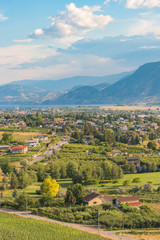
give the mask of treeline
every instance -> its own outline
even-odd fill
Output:
[[[54,161],[53,161],[46,166],[41,165],[37,165],[30,167],[29,168],[29,169],[36,170],[37,174],[38,181],[41,182],[45,179],[48,174],[53,178],[55,179],[59,179],[72,178],[73,183],[82,183],[92,185],[92,184],[96,184],[99,180],[103,179],[107,180],[118,179],[123,178],[123,172],[121,168],[117,165],[111,162],[107,161],[90,163],[90,162],[84,164],[84,166],[81,162],[77,163],[79,162],[70,161],[66,163],[65,161],[58,159]]]
[[[37,182],[37,176],[36,172],[32,170],[28,171],[28,169],[27,168],[23,168],[20,170],[15,170],[17,169],[13,167],[8,164],[3,164],[1,168],[4,175],[4,176],[2,179],[2,183],[0,187],[1,190],[14,189],[19,189],[17,188],[23,189],[29,185],[31,185],[36,182]]]

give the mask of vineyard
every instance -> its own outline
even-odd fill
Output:
[[[15,141],[26,142],[26,141],[37,137],[37,135],[41,134],[40,133],[30,132],[14,132],[12,133],[13,137],[14,142]],[[2,134],[5,132],[1,131],[0,134],[0,141],[2,138]]]
[[[82,232],[78,230],[56,224],[29,219],[22,218],[10,215],[6,213],[0,212],[0,240],[28,240],[26,239],[33,240],[85,240],[102,240],[102,238],[88,233]]]

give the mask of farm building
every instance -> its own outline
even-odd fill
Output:
[[[118,197],[116,201],[116,206],[119,206],[120,203],[127,204],[131,205],[132,206],[138,207],[142,204],[139,199],[139,197],[135,196],[131,196],[127,197]]]
[[[13,153],[18,153],[23,154],[28,152],[28,147],[26,146],[19,145],[14,147],[11,149],[12,154]]]

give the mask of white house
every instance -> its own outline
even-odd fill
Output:
[[[27,146],[30,147],[39,147],[40,146],[39,141],[39,139],[35,139],[31,140],[27,140]]]

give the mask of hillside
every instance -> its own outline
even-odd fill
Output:
[[[89,90],[88,94],[86,88],[80,88],[59,97],[55,102],[61,104],[110,104],[129,103],[143,101],[147,102],[154,101],[159,101],[160,97],[160,62],[153,63],[149,63],[142,66],[137,69],[134,73],[129,76],[123,78],[114,84],[108,87],[98,91]]]

